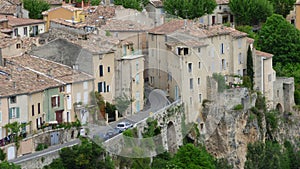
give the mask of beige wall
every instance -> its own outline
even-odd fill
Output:
[[[1,117],[0,128],[1,132],[0,130],[0,139],[1,139],[7,136],[6,133],[6,129],[4,127],[7,123],[8,125],[8,117],[9,119],[8,114],[9,114],[8,107],[8,99],[6,98],[0,98],[0,110],[1,114],[0,112]]]
[[[296,10],[296,15],[295,24],[296,28],[300,30],[300,4],[298,4],[298,6],[297,4],[295,8]]]
[[[49,30],[50,24],[50,20],[53,19],[57,18],[61,18],[69,20],[71,20],[74,15],[74,19],[75,17],[74,13],[69,10],[66,9],[62,7],[60,8],[59,8],[55,10],[48,12],[48,14],[43,16],[44,21],[46,21],[45,31],[47,32]]]
[[[95,91],[100,91],[98,88],[99,84],[102,83],[102,89],[105,89],[104,88],[104,81],[105,83],[105,88],[106,88],[105,92],[102,90],[101,94],[104,98],[107,101],[111,103],[113,102],[115,95],[115,62],[114,64],[115,58],[115,53],[105,53],[107,54],[98,55],[94,55],[93,58],[94,76],[95,80],[94,81]],[[100,76],[100,70],[99,66],[102,65],[103,67],[103,76]],[[109,88],[109,92],[107,92],[107,88]],[[108,69],[110,69],[110,72],[108,72]]]
[[[273,96],[274,98],[273,89],[273,84],[276,79],[275,71],[273,70],[272,63],[272,58],[267,58],[265,59],[264,60],[264,80],[263,78],[264,86],[264,95],[266,98],[267,107],[269,108],[273,108]]]
[[[32,121],[31,122],[31,126],[30,124],[29,129],[30,133],[33,133],[38,130],[38,127],[41,127],[43,121],[45,121],[44,116],[45,116],[45,112],[43,112],[43,96],[44,98],[43,92],[39,92],[37,93],[33,93],[35,94],[28,95],[28,122]],[[32,106],[34,109],[34,114],[32,111]],[[40,108],[38,108],[38,105],[40,105]],[[39,121],[36,121],[37,120]]]

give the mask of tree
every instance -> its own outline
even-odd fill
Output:
[[[17,148],[18,149],[20,145],[20,141],[22,138],[21,134],[25,134],[20,132],[22,131],[22,129],[26,127],[26,126],[30,124],[30,121],[29,123],[25,123],[13,122],[14,123],[9,123],[4,126],[4,128],[6,128],[10,133],[15,135],[14,140],[15,144]]]
[[[253,65],[253,61],[252,52],[250,46],[248,47],[247,56],[247,68],[246,72],[247,70],[247,75],[250,79],[250,89],[253,90],[254,82],[254,76]]]
[[[171,160],[169,165],[171,165],[173,169],[173,167],[184,169],[192,169],[190,168],[197,169],[214,169],[215,167],[214,162],[214,158],[206,151],[204,147],[196,147],[192,144],[189,143],[181,147],[176,154],[175,154],[173,159]]]
[[[284,64],[293,63],[299,63],[300,61],[300,31],[298,30],[292,25],[285,20],[282,16],[277,14],[273,14],[272,16],[268,18],[266,22],[262,27],[259,33],[258,43],[259,47],[262,51],[267,52],[274,54],[273,61],[275,64],[281,62],[284,66]]]
[[[258,25],[262,22],[266,22],[267,17],[271,16],[273,12],[273,7],[271,3],[267,0],[230,0],[229,5],[231,12],[235,15],[236,23],[239,25]]]
[[[4,152],[1,148],[0,150],[0,161],[4,161],[6,157],[6,153],[4,153]]]
[[[10,163],[6,161],[2,162],[0,164],[0,169],[21,169],[21,166],[13,164],[14,163]]]
[[[91,5],[94,6],[98,6],[100,4],[100,0],[91,0]]]
[[[296,2],[296,0],[270,0],[270,1],[273,5],[274,9],[274,13],[282,15],[285,19],[286,17],[294,7],[294,5]]]
[[[182,0],[164,0],[163,3],[165,11],[167,11],[167,13],[178,16],[185,19],[191,19],[198,18],[206,14],[211,14],[216,7],[217,5],[215,1],[216,0],[188,0],[190,1]]]
[[[43,18],[42,13],[42,12],[47,10],[50,9],[50,5],[44,0],[23,0],[24,6],[24,8],[28,10],[29,12],[29,17],[32,19],[41,19]]]
[[[114,0],[114,4],[117,5],[121,5],[126,8],[130,8],[135,9],[141,11],[149,2],[149,0]]]

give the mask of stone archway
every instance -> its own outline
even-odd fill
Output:
[[[176,153],[177,149],[177,143],[175,127],[174,123],[170,121],[168,124],[167,129],[167,139],[168,149],[170,153]]]
[[[283,108],[281,104],[279,102],[276,106],[276,110],[280,112],[281,114],[283,112]]]

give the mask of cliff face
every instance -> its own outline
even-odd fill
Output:
[[[255,106],[256,94],[251,94],[246,90],[239,89],[239,90],[234,89],[233,91],[226,92],[219,95],[217,100],[208,101],[205,105],[202,115],[205,126],[201,131],[202,136],[205,138],[204,142],[207,149],[211,154],[218,158],[225,158],[236,168],[243,169],[246,160],[247,148],[248,143],[253,143],[257,141],[265,141],[267,132],[265,116],[262,112],[259,118],[249,109]],[[275,139],[280,142],[282,142],[287,139],[294,143],[299,140],[300,131],[299,133],[300,121],[297,113],[291,113],[288,115],[279,114],[278,117],[279,121],[278,128],[274,134]],[[243,105],[243,107],[239,107],[236,105]]]

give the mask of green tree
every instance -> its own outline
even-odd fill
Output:
[[[246,72],[247,70],[247,75],[250,79],[250,89],[253,90],[254,82],[254,76],[253,65],[253,61],[252,52],[250,46],[248,47],[247,56],[247,68]]]
[[[296,0],[270,0],[270,1],[273,5],[274,9],[274,13],[282,15],[285,19],[286,17],[294,7],[294,5],[296,2]]]
[[[165,11],[169,14],[175,15],[181,17],[181,18],[190,19],[198,18],[206,14],[211,14],[216,7],[217,5],[215,1],[216,0],[188,0],[190,1],[184,0],[164,0],[163,2]]]
[[[231,11],[235,16],[236,21],[237,25],[258,25],[262,22],[266,22],[267,17],[271,16],[273,12],[273,7],[271,3],[267,0],[230,0],[229,5]]]
[[[173,167],[184,169],[192,169],[190,168],[197,169],[214,169],[215,167],[214,162],[214,158],[208,153],[204,147],[196,147],[192,144],[189,143],[181,147],[176,154],[175,154],[173,159],[171,160],[169,165]]]
[[[14,163],[10,163],[6,161],[2,162],[0,164],[0,169],[21,169],[21,166],[13,164]]]
[[[94,6],[98,6],[100,4],[100,0],[91,0],[91,5]]]
[[[47,10],[50,9],[50,5],[44,0],[23,0],[24,8],[28,10],[29,12],[29,17],[32,19],[41,19],[43,18],[42,13],[42,12]]]
[[[6,153],[4,153],[4,152],[1,148],[0,150],[0,161],[4,161],[6,157]]]
[[[121,5],[126,8],[130,8],[135,9],[141,11],[149,2],[149,0],[114,0],[114,4],[117,5]]]
[[[25,128],[28,124],[29,126],[30,122],[29,123],[25,123],[13,122],[14,123],[9,123],[4,126],[4,128],[6,128],[7,129],[9,133],[14,133],[16,136],[14,140],[15,144],[17,148],[18,149],[20,145],[20,141],[22,138],[21,133],[24,127]]]
[[[299,55],[300,47],[300,31],[298,30],[292,25],[285,20],[282,16],[277,14],[273,14],[272,16],[268,18],[266,22],[262,27],[259,33],[258,43],[259,47],[262,51],[268,52],[274,54],[273,61],[275,64],[280,62],[280,63],[284,64],[293,63],[299,63],[300,61],[300,53]]]

